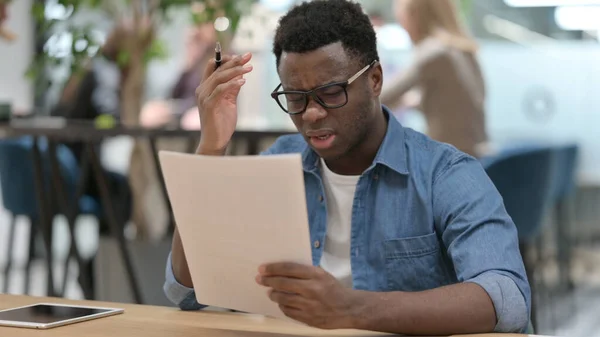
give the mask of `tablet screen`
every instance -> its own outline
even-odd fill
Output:
[[[110,309],[75,307],[48,305],[44,304],[39,304],[37,305],[9,310],[0,312],[0,321],[11,321],[42,324],[47,324],[67,320],[79,318],[92,315],[104,313],[111,311]]]

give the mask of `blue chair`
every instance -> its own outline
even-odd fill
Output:
[[[534,265],[528,253],[530,248],[541,235],[544,217],[551,208],[553,200],[556,166],[555,152],[551,146],[532,145],[512,148],[503,152],[494,158],[488,158],[482,162],[487,173],[502,196],[507,211],[516,225],[519,237],[520,247],[529,281],[531,286],[532,298],[535,293]],[[532,302],[531,320],[534,330],[538,330],[535,306]]]
[[[555,204],[556,229],[557,239],[557,257],[559,269],[559,273],[561,280],[560,285],[570,290],[574,288],[571,276],[571,254],[572,238],[569,229],[569,225],[572,219],[572,197],[575,191],[576,185],[576,173],[578,154],[579,150],[577,144],[569,144],[556,147],[555,152],[556,167],[554,180],[556,181],[555,187],[552,193]]]
[[[15,228],[15,220],[17,216],[24,216],[30,219],[31,223],[29,254],[26,267],[25,292],[29,291],[31,264],[34,252],[36,235],[40,225],[40,217],[38,211],[32,152],[34,142],[32,137],[27,136],[19,138],[0,140],[0,181],[4,208],[12,214],[8,240],[7,264],[4,271],[4,292],[7,292],[10,275]],[[59,145],[56,150],[57,157],[60,167],[61,175],[67,195],[71,200],[75,194],[75,189],[79,173],[78,163],[68,148]],[[79,201],[78,214],[89,214],[100,216],[101,210],[97,201],[87,196],[83,196]],[[48,182],[50,175],[50,167],[47,143],[42,140],[38,145],[42,158],[42,162],[44,181]],[[57,214],[53,212],[48,215],[52,218]],[[46,183],[46,193],[49,187]],[[46,246],[47,250],[52,248]]]

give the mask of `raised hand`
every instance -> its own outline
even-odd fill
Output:
[[[249,53],[239,56],[224,56],[220,67],[216,68],[214,59],[208,62],[204,72],[203,80],[196,92],[196,97],[202,128],[198,153],[208,155],[223,155],[235,131],[237,120],[237,100],[241,87],[247,82],[242,76],[252,71],[252,66],[248,63],[253,55]]]

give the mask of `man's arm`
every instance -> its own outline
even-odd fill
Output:
[[[256,280],[258,284],[271,288],[268,295],[272,301],[276,302],[287,316],[311,326],[326,329],[358,329],[410,335],[444,335],[491,332],[496,325],[494,306],[486,291],[475,283],[463,283],[420,292],[376,292],[356,290],[344,286],[330,274],[318,267],[287,263],[273,263],[261,267]]]
[[[531,293],[520,251],[516,227],[506,211],[502,198],[478,161],[471,157],[459,152],[454,152],[448,162],[435,173],[433,184],[433,207],[436,230],[441,236],[447,255],[452,261],[459,282],[476,284],[483,288],[491,300],[495,310],[496,325],[493,331],[500,332],[521,332],[526,330],[529,319]]]
[[[359,292],[358,297],[363,305],[355,314],[354,328],[366,330],[399,333],[410,335],[440,335],[491,332],[496,324],[494,307],[491,300],[484,289],[474,283],[463,283],[420,292],[384,292],[380,293],[370,292]]]
[[[177,228],[175,228],[171,252],[167,259],[165,274],[165,282],[163,288],[166,297],[173,303],[177,305],[183,310],[200,310],[207,306],[197,303],[189,270]]]
[[[183,250],[182,242],[177,228],[175,228],[172,244],[171,256],[172,270],[174,276],[177,282],[185,287],[189,288],[193,288],[193,284],[184,251]]]

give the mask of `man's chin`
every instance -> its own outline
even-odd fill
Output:
[[[316,154],[321,158],[326,161],[333,161],[338,159],[342,157],[343,155],[344,154],[337,150],[339,149],[334,148],[326,149],[327,150],[320,149],[316,149],[312,147],[311,147]]]
[[[322,148],[314,146],[308,137],[305,137],[305,140],[310,148],[321,158],[328,161],[337,159],[343,156],[344,152],[340,150],[341,148],[337,142],[332,143],[328,148]]]

